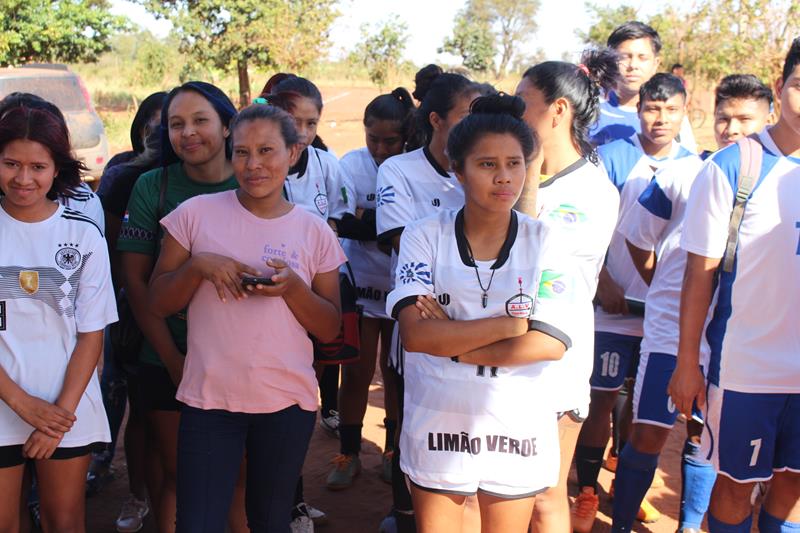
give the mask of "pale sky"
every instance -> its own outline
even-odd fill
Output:
[[[332,28],[332,57],[341,57],[354,47],[360,37],[360,26],[365,23],[376,23],[396,13],[408,26],[410,36],[406,49],[405,57],[418,65],[440,61],[454,62],[453,57],[437,55],[436,51],[451,30],[453,19],[457,11],[466,3],[462,0],[340,0],[339,9],[342,14]],[[575,30],[579,28],[585,30],[592,24],[584,7],[584,0],[542,0],[538,16],[539,30],[525,46],[525,55],[532,55],[537,48],[543,48],[548,59],[560,59],[564,51],[576,56],[583,49],[580,42],[575,36]],[[156,35],[165,36],[171,27],[168,22],[156,20],[139,5],[123,0],[113,0],[112,12],[126,15],[139,25],[151,30]],[[628,4],[639,8],[641,14],[646,15],[657,9],[660,3],[643,0],[609,0],[604,4],[613,5]]]

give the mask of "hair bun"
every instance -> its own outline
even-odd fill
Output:
[[[500,93],[478,97],[472,103],[469,111],[473,114],[498,114],[509,115],[519,120],[522,120],[526,107],[524,101],[519,97],[506,94],[507,93]]]
[[[429,64],[418,71],[415,76],[415,89],[412,94],[415,99],[422,101],[436,78],[443,74],[443,70],[438,66],[434,64]]]

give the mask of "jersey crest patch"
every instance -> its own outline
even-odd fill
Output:
[[[32,295],[39,291],[39,275],[38,271],[20,270],[18,279],[20,288],[28,294]]]
[[[328,200],[326,196],[319,192],[314,199],[315,205],[317,209],[321,215],[326,215],[328,208]]]
[[[73,270],[78,267],[81,261],[81,254],[77,249],[71,246],[65,245],[59,249],[55,256],[56,263],[62,270]]]
[[[387,204],[395,203],[395,193],[394,189],[392,185],[388,185],[380,188],[377,192],[376,204],[378,208]]]
[[[411,262],[403,264],[400,270],[400,278],[403,284],[408,284],[414,281],[419,281],[427,285],[432,285],[431,274],[428,264],[422,263]]]
[[[506,312],[510,317],[524,319],[530,318],[533,308],[533,298],[523,292],[522,285],[522,277],[518,278],[519,288],[519,293],[512,297],[506,301]]]

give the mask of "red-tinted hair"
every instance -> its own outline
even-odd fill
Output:
[[[4,150],[6,145],[17,140],[26,140],[38,142],[48,150],[54,162],[57,173],[50,191],[46,194],[49,199],[54,200],[59,196],[69,196],[71,190],[80,184],[82,172],[88,170],[84,164],[73,156],[70,143],[68,130],[64,121],[52,113],[40,108],[34,108],[26,106],[20,106],[8,110],[0,119],[0,151]]]

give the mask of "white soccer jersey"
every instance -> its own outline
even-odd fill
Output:
[[[343,239],[343,247],[354,274],[358,292],[358,303],[363,306],[365,316],[376,318],[388,318],[385,311],[386,298],[391,287],[391,256],[379,249],[376,241],[360,241],[352,239]],[[378,167],[366,147],[346,153],[340,161],[345,174],[349,177],[356,208],[375,211],[376,207],[376,190]]]
[[[658,159],[646,155],[637,134],[629,138],[618,140],[598,148],[599,155],[609,178],[620,192],[620,206],[618,220],[622,220],[631,206],[635,204],[641,194],[653,178],[656,171],[675,160],[697,156],[673,141],[670,154],[666,158]],[[613,280],[624,289],[626,297],[644,300],[649,289],[638,273],[631,259],[625,243],[625,238],[619,231],[615,231],[608,250],[606,267]],[[641,337],[643,333],[643,320],[640,316],[612,315],[605,312],[598,305],[595,315],[595,330],[600,331]]]
[[[647,296],[644,324],[644,334],[641,347],[642,353],[658,353],[676,356],[678,351],[680,297],[687,256],[685,251],[680,248],[680,239],[689,191],[702,163],[698,156],[681,158],[658,170],[654,178],[639,198],[628,210],[618,227],[618,232],[636,247],[645,250],[655,250],[657,263]]]
[[[347,188],[348,179],[343,172],[336,157],[325,151],[309,146],[300,157],[297,172],[287,175],[284,186],[284,193],[287,200],[301,207],[305,210],[320,216],[324,219],[340,219],[343,214],[349,212],[353,214],[352,207],[348,205]]]
[[[39,223],[25,223],[14,219],[0,207],[0,333],[0,364],[10,378],[28,393],[52,403],[60,394],[66,370],[77,340],[77,333],[103,330],[106,325],[117,320],[117,316],[106,243],[98,226],[89,217],[59,205],[54,215]],[[59,447],[77,447],[96,442],[111,441],[96,371],[92,376],[75,412],[77,420],[61,442]],[[0,446],[24,444],[34,429],[4,403],[0,401]]]
[[[470,492],[480,489],[506,495],[526,494],[557,483],[559,456],[556,413],[552,405],[552,384],[543,379],[544,362],[512,367],[488,368],[455,362],[450,358],[407,352],[405,363],[404,421],[401,436],[401,466],[414,482],[429,488]],[[552,234],[544,224],[513,211],[508,234],[496,260],[472,262],[463,228],[463,211],[449,210],[409,225],[402,237],[394,290],[388,296],[387,311],[395,317],[404,306],[413,305],[418,295],[433,295],[453,321],[508,316],[532,320],[531,325],[570,346],[576,280],[565,268]],[[485,288],[491,279],[484,308],[482,290],[476,278],[476,267]]]
[[[745,209],[740,231],[733,273],[721,272],[703,341],[710,351],[708,379],[722,389],[754,393],[800,393],[800,336],[798,332],[797,302],[800,297],[800,159],[783,155],[765,129],[759,136],[764,149],[760,175]],[[741,150],[734,144],[716,153],[708,160],[692,186],[680,245],[688,252],[711,258],[722,258],[726,247],[729,221],[738,184]]]
[[[81,182],[72,192],[71,196],[63,196],[59,198],[59,202],[69,209],[80,212],[94,220],[103,231],[105,227],[103,206],[99,198],[85,182]]]
[[[589,380],[592,372],[594,353],[594,311],[592,302],[596,292],[598,276],[616,223],[619,201],[619,195],[600,169],[584,159],[580,160],[541,184],[537,196],[539,219],[551,227],[567,253],[568,259],[579,274],[577,298],[572,314],[574,323],[573,346],[560,361],[547,363],[548,380],[557,385],[557,411],[567,411],[577,409],[584,413],[588,410],[590,389]]]

